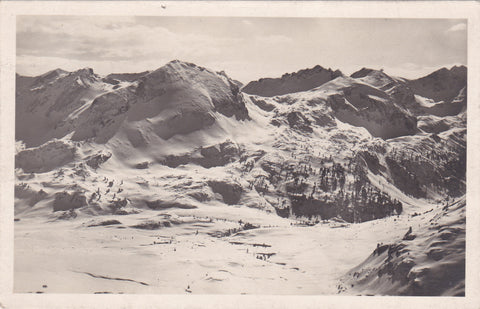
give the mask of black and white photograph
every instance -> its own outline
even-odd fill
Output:
[[[471,110],[478,110],[478,97],[469,98],[469,82],[469,19],[455,15],[439,18],[359,17],[224,15],[60,14],[16,14],[12,115],[12,194],[11,210],[13,271],[12,294],[57,294],[245,295],[366,296],[417,296],[466,298],[466,262],[467,206],[474,207],[476,202],[467,198],[467,126]],[[167,12],[175,3],[155,3],[157,9]]]

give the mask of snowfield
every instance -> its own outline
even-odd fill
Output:
[[[356,225],[329,223],[312,226],[297,226],[295,221],[279,220],[257,212],[241,209],[213,217],[217,209],[195,211],[189,216],[178,215],[178,223],[152,230],[133,228],[136,224],[150,221],[157,222],[164,220],[166,213],[150,212],[127,216],[104,216],[94,227],[91,219],[77,219],[73,222],[37,222],[31,219],[22,219],[15,227],[16,242],[15,253],[17,257],[15,265],[16,276],[15,292],[82,293],[158,293],[175,294],[179,293],[270,294],[336,294],[339,275],[347,272],[372,252],[372,243],[385,243],[401,238],[408,228],[409,220],[383,219],[379,222],[368,222]],[[219,238],[208,235],[240,227],[235,218],[250,216],[259,228]],[[114,220],[120,223],[104,226],[100,224]],[[32,264],[30,253],[35,251],[35,264]]]

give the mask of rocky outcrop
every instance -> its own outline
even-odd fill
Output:
[[[25,183],[20,183],[22,184],[17,184],[15,185],[14,194],[15,198],[23,199],[27,201],[28,206],[33,206],[40,201],[48,197],[48,194],[42,189],[41,189],[37,191],[33,189],[28,185]]]
[[[86,206],[87,204],[87,200],[85,194],[81,192],[76,191],[72,193],[70,193],[63,191],[65,192],[60,192],[55,194],[53,204],[53,212],[59,211],[63,211],[70,210]]]
[[[86,164],[92,168],[95,169],[99,168],[100,166],[101,165],[110,159],[112,155],[112,153],[108,152],[110,153],[100,153],[91,156],[86,159]]]
[[[160,210],[172,208],[188,209],[192,209],[197,208],[196,206],[186,203],[184,203],[177,201],[153,200],[155,201],[145,201],[146,204],[148,208],[156,210]]]
[[[211,180],[207,182],[211,188],[213,192],[218,193],[222,196],[225,203],[230,205],[237,204],[239,201],[243,192],[243,188],[239,184],[232,182],[220,180]]]
[[[191,163],[200,165],[206,168],[210,168],[218,166],[223,166],[239,159],[240,158],[241,150],[236,144],[228,140],[222,143],[214,145],[202,147],[190,153],[179,155],[168,155],[159,162],[172,168]]]
[[[104,79],[106,82],[113,81],[125,81],[132,82],[144,76],[149,73],[151,72],[147,71],[143,71],[145,72],[135,73],[112,73],[107,75]]]
[[[298,112],[289,112],[286,117],[288,123],[290,127],[290,128],[299,130],[301,131],[310,133],[313,132],[313,128],[312,130],[310,119],[309,121],[302,113]]]
[[[273,104],[267,102],[263,99],[254,96],[250,96],[250,100],[257,106],[261,109],[265,111],[271,111],[276,108],[275,107]]]
[[[15,157],[15,167],[23,169],[24,172],[37,172],[35,173],[47,172],[71,162],[74,160],[76,151],[75,147],[72,144],[61,141],[55,140],[38,147],[26,149],[18,153]]]

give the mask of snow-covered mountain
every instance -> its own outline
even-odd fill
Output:
[[[201,244],[221,248],[233,262],[253,266],[252,271],[267,262],[287,279],[274,293],[282,293],[299,284],[306,288],[298,293],[334,293],[338,291],[373,294],[461,294],[465,275],[456,276],[451,286],[436,290],[430,285],[429,273],[421,273],[423,279],[413,285],[411,272],[434,265],[436,273],[454,259],[460,268],[463,255],[461,237],[454,246],[439,244],[437,249],[427,244],[432,236],[430,224],[453,216],[459,237],[464,233],[466,175],[466,67],[442,69],[416,81],[390,76],[384,72],[365,68],[349,76],[319,66],[283,76],[279,79],[262,79],[243,86],[223,72],[216,72],[193,64],[175,60],[153,71],[99,76],[89,68],[69,73],[58,69],[37,77],[17,76],[16,101],[16,170],[15,203],[16,226],[23,231],[35,228],[85,229],[86,237],[93,226],[107,237],[119,237],[112,224],[140,238],[139,230],[158,230],[169,235],[185,235],[177,244],[181,251],[189,246],[193,232],[202,236]],[[341,237],[343,231],[349,246],[356,246],[355,236],[364,248],[352,247],[357,253],[333,268],[335,273],[326,274],[324,269],[308,263],[315,258],[297,259],[302,253],[284,247],[281,239],[306,240],[299,245],[307,251],[325,255],[315,243],[319,233]],[[248,280],[268,286],[267,277],[242,274],[232,266],[219,281],[202,278],[195,281],[199,292],[224,292],[217,284],[225,279],[236,282],[228,292],[238,293]],[[428,247],[432,254],[413,249],[407,264],[402,250],[391,267],[391,247],[408,246],[398,239],[413,221],[420,226],[414,229],[420,248]],[[156,290],[178,292],[175,288],[167,290],[162,282],[152,283],[151,271],[142,268],[138,273]],[[147,264],[152,253],[132,240],[128,245],[138,251]],[[24,291],[30,284],[19,262],[19,291]],[[199,255],[198,274],[209,268],[210,258]],[[345,251],[328,243],[333,248],[327,260],[345,255]],[[26,254],[29,242],[21,238],[18,255]],[[379,242],[388,242],[374,254],[361,264]],[[232,244],[250,254],[239,256],[230,248]],[[119,254],[118,249],[99,250],[105,255]],[[444,211],[445,203],[456,204],[454,212]],[[364,279],[373,269],[380,274],[374,278]],[[73,259],[71,263],[84,267],[80,260]],[[275,245],[251,247],[249,243]],[[171,267],[173,256],[162,267]],[[73,242],[77,234],[66,232]],[[123,277],[111,268],[112,276]],[[258,259],[249,261],[251,252]],[[120,263],[129,259],[121,254]]]
[[[408,85],[413,89],[414,93],[433,100],[436,102],[442,101],[450,104],[458,96],[461,91],[465,92],[467,77],[467,68],[464,66],[455,66],[450,69],[444,68],[438,70],[424,77],[414,80],[408,81]]]
[[[109,75],[103,80],[90,69],[83,69],[69,74],[57,70],[37,78],[26,78],[18,77],[17,106],[17,139],[25,142],[27,146],[36,146],[53,138],[59,138],[72,133],[71,140],[82,141],[89,139],[102,144],[107,142],[120,131],[125,132],[133,146],[149,143],[142,134],[146,130],[153,133],[149,137],[167,139],[177,134],[184,134],[205,128],[215,123],[216,115],[234,116],[239,120],[248,119],[248,113],[237,86],[228,78],[193,64],[172,61],[163,67],[149,73],[134,75]],[[28,125],[20,125],[25,119],[29,119]]]
[[[375,70],[364,68],[352,74],[351,77],[371,85],[384,91],[394,98],[399,106],[404,108],[409,112],[417,116],[423,116],[430,115],[443,117],[446,116],[454,116],[466,110],[467,69],[464,65],[459,67],[455,66],[450,69],[443,68],[421,78],[413,80],[389,76],[382,71]]]

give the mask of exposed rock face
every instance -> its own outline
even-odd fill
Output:
[[[225,165],[239,159],[241,151],[237,145],[228,140],[224,142],[216,145],[206,146],[189,153],[181,155],[170,155],[159,162],[170,167],[176,167],[190,163],[201,165],[203,167],[208,168]]]
[[[28,185],[25,183],[20,183],[22,184],[15,185],[14,195],[16,199],[17,198],[26,200],[29,202],[27,202],[29,206],[33,206],[40,201],[44,199],[49,195],[44,191],[42,189],[38,191],[34,190]]]
[[[239,89],[243,87],[243,83],[237,80],[233,79],[232,79],[227,75],[225,71],[218,71],[220,72],[215,72],[218,74],[227,78],[231,80],[231,82],[235,84]]]
[[[53,212],[60,211],[64,211],[79,208],[87,205],[87,201],[84,193],[80,192],[75,192],[71,193],[65,192],[60,192],[55,194],[55,198],[53,204]]]
[[[91,167],[95,169],[99,168],[100,166],[101,165],[110,159],[112,155],[112,153],[98,153],[100,154],[93,155],[86,159],[86,164]]]
[[[311,133],[313,131],[311,127],[311,123],[302,113],[298,112],[291,112],[287,114],[287,120],[290,127],[294,129],[298,129],[298,130]]]
[[[202,166],[207,168],[217,166],[222,166],[232,162],[238,159],[240,154],[240,150],[237,145],[230,141],[226,141],[226,142],[216,145],[202,148],[199,153],[204,157],[197,160]]]
[[[149,167],[149,163],[148,161],[144,161],[144,162],[137,163],[135,166],[136,169],[147,169]]]
[[[361,69],[360,70],[355,72],[350,75],[350,77],[355,78],[363,78],[367,76],[376,70],[372,69],[366,68],[365,67]]]
[[[232,205],[238,203],[241,197],[243,190],[239,184],[227,181],[213,180],[209,180],[208,184],[212,189],[213,192],[218,193],[223,197],[223,201],[227,204]]]
[[[47,172],[73,161],[75,157],[76,150],[74,146],[68,143],[61,141],[54,140],[35,148],[29,148],[18,153],[15,158],[15,168],[21,168],[26,172],[37,172],[35,173]]]
[[[147,71],[143,71],[145,72],[135,73],[112,73],[106,76],[104,80],[107,81],[115,81],[113,80],[121,81],[125,81],[132,82],[144,76],[149,73],[151,72]]]
[[[242,90],[245,93],[268,97],[309,90],[319,86],[342,75],[342,74],[339,70],[333,71],[330,69],[325,69],[318,65],[310,69],[301,70],[295,73],[285,74],[280,78],[263,78],[257,81],[253,81],[247,84]]]
[[[149,208],[157,210],[172,208],[188,209],[192,209],[197,207],[186,203],[182,203],[177,201],[170,201],[156,200],[154,201],[145,201],[146,204]]]
[[[260,98],[258,98],[254,96],[250,96],[250,100],[257,106],[263,110],[269,112],[276,108],[275,107],[273,104],[269,103],[268,103],[264,100]]]

